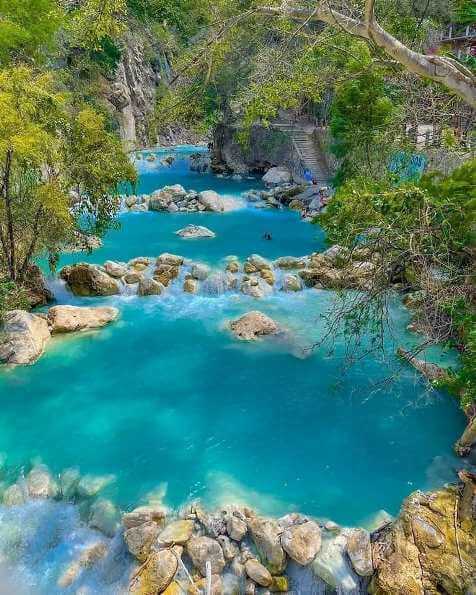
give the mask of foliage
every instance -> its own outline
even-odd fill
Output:
[[[208,13],[206,3],[199,0],[127,0],[129,12],[137,18],[144,22],[149,22],[154,21],[163,25],[165,29],[171,29],[179,34],[183,41],[187,40],[195,34],[206,22]]]
[[[82,4],[71,13],[68,22],[68,30],[71,36],[71,40],[74,45],[90,50],[97,51],[101,50],[103,44],[105,39],[114,40],[118,39],[124,32],[126,28],[125,18],[127,13],[127,7],[126,0],[85,0]]]
[[[105,130],[103,117],[89,108],[75,114],[68,96],[58,91],[55,79],[50,73],[42,73],[23,66],[0,70],[0,175],[1,185],[0,210],[0,268],[12,282],[22,283],[32,258],[41,251],[53,251],[70,236],[81,218],[93,217],[98,228],[104,229],[115,214],[110,195],[122,180],[135,180],[135,174],[117,139]],[[70,187],[77,189],[75,213],[70,212]]]
[[[42,60],[45,50],[52,48],[58,28],[62,22],[63,14],[59,4],[56,0],[0,0],[0,66],[5,64],[9,61],[20,59],[30,61]]]
[[[26,290],[22,287],[8,280],[0,279],[0,322],[7,311],[15,309],[27,309],[29,304]]]

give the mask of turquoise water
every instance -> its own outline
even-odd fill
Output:
[[[105,299],[77,299],[61,291],[59,296],[62,302],[117,305],[122,313],[119,322],[99,332],[54,339],[43,358],[33,366],[0,373],[0,450],[8,454],[7,463],[16,470],[37,457],[57,472],[74,465],[86,473],[115,474],[116,480],[109,493],[127,508],[151,491],[164,490],[166,503],[175,506],[196,497],[211,505],[240,500],[274,515],[295,509],[349,524],[362,523],[380,508],[396,514],[403,497],[416,488],[428,488],[453,478],[456,464],[451,448],[465,421],[451,397],[429,390],[410,370],[399,368],[393,347],[415,340],[405,331],[406,311],[396,303],[393,312],[398,328],[388,339],[388,357],[369,357],[344,373],[344,345],[337,343],[331,355],[327,348],[307,349],[324,335],[322,315],[330,305],[333,293],[311,290],[291,295],[278,292],[259,302],[243,295],[191,296],[173,290],[166,296],[143,298],[121,296]],[[166,250],[217,264],[228,254],[300,255],[323,247],[323,234],[291,213],[246,208],[221,215],[124,214],[120,231],[110,233],[102,249],[86,257],[92,262],[157,254]],[[251,344],[236,341],[224,327],[227,320],[257,307],[277,320],[287,331],[284,338]],[[184,163],[142,174],[142,182],[149,190],[171,182],[198,189],[227,185],[226,193],[240,195],[245,184],[187,174]],[[190,222],[197,222],[217,231],[215,240],[180,241],[172,232]],[[378,390],[376,384],[396,373],[394,382]],[[273,232],[273,242],[262,242],[263,229]],[[65,260],[85,260],[84,255],[68,255]]]

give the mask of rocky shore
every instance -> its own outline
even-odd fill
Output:
[[[329,592],[384,595],[421,595],[432,593],[471,593],[475,587],[476,553],[476,477],[466,472],[459,473],[460,482],[429,493],[415,492],[405,500],[396,520],[385,520],[368,529],[342,527],[331,521],[294,513],[278,518],[267,517],[245,506],[230,504],[209,512],[198,502],[189,503],[177,510],[171,510],[160,500],[152,498],[132,510],[122,511],[101,493],[115,480],[113,476],[98,477],[80,474],[76,469],[68,469],[55,478],[45,465],[36,464],[27,475],[4,489],[0,509],[20,508],[33,501],[67,502],[77,507],[82,524],[96,531],[97,538],[81,548],[73,550],[62,566],[54,569],[57,587],[83,595],[95,593],[82,585],[88,575],[126,576],[116,593],[139,593],[143,595],[176,594],[254,595],[280,592],[305,594]],[[17,532],[21,552],[21,530]]]

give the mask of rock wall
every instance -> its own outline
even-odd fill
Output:
[[[159,47],[149,40],[146,33],[129,32],[125,37],[122,52],[122,56],[116,71],[115,78],[111,81],[104,81],[104,95],[113,117],[117,120],[121,137],[127,150],[150,145],[150,123],[154,113],[156,91],[160,82],[167,80],[169,69],[167,60],[165,55]]]

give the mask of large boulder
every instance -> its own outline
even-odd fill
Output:
[[[308,521],[298,525],[293,525],[286,529],[281,536],[281,544],[288,555],[299,564],[304,566],[311,563],[317,554],[321,546],[321,535],[319,526],[313,521]]]
[[[460,472],[462,484],[450,486],[428,493],[415,492],[405,500],[397,520],[373,535],[373,558],[376,568],[368,591],[376,595],[390,593],[397,595],[421,595],[425,593],[449,593],[454,594],[473,593],[475,588],[476,556],[476,522],[474,516],[474,507],[476,484],[476,477],[466,472]]]
[[[126,530],[140,525],[152,521],[159,525],[163,524],[167,514],[167,509],[161,504],[150,504],[138,507],[131,511],[124,514],[122,518],[122,523]]]
[[[207,190],[199,193],[199,201],[205,208],[205,210],[215,212],[220,212],[224,211],[224,204],[222,199],[219,194],[212,190]]]
[[[106,261],[104,264],[104,268],[108,275],[115,278],[120,278],[126,275],[128,271],[127,266],[122,263],[118,263],[114,261]]]
[[[113,307],[83,307],[67,305],[55,306],[49,309],[47,317],[48,322],[52,334],[73,332],[91,329],[100,328],[117,319],[119,312],[117,308]]]
[[[272,576],[268,569],[255,559],[250,559],[245,562],[245,569],[247,576],[259,585],[263,587],[269,587],[272,582]]]
[[[206,227],[198,225],[190,224],[174,233],[179,236],[185,239],[202,238],[214,238],[216,234],[212,231]]]
[[[373,572],[372,551],[369,532],[361,528],[351,530],[347,537],[347,552],[353,567],[357,574],[364,577],[371,576]]]
[[[283,276],[282,287],[283,291],[290,292],[299,292],[302,288],[302,283],[301,278],[297,275],[291,274],[287,274]]]
[[[197,264],[192,265],[191,272],[191,276],[195,279],[201,281],[203,281],[208,278],[208,277],[210,273],[210,267],[204,264],[200,263],[195,263]]]
[[[44,318],[27,312],[22,310],[14,310],[6,313],[4,317],[3,327],[0,331],[0,362],[17,365],[34,363],[41,356],[50,337],[50,333],[47,322]]]
[[[119,294],[120,290],[118,282],[107,274],[107,273],[96,266],[85,263],[81,263],[74,265],[65,267],[61,270],[60,277],[64,279],[71,290],[75,295],[82,296],[107,296]]]
[[[43,274],[40,268],[35,264],[31,264],[28,268],[25,277],[25,288],[27,291],[27,297],[30,307],[34,307],[46,305],[48,303],[53,300],[53,294],[48,288]]]
[[[168,549],[163,549],[151,554],[144,565],[140,569],[133,577],[129,586],[129,592],[141,595],[156,595],[163,592],[169,585],[172,581],[178,569],[178,552]]]
[[[194,526],[194,522],[190,520],[178,520],[168,524],[158,536],[158,544],[163,547],[168,547],[173,544],[183,545],[191,538]]]
[[[230,328],[236,337],[243,340],[254,340],[261,336],[269,335],[277,333],[279,329],[279,327],[277,323],[269,317],[259,311],[251,311],[237,319],[230,322]]]
[[[274,186],[278,186],[282,184],[290,183],[292,178],[291,172],[285,167],[271,167],[266,173],[263,177],[262,180],[265,185],[269,187]]]
[[[139,280],[139,283],[137,293],[140,296],[161,295],[164,290],[164,286],[161,282],[155,279],[151,278],[144,277]]]
[[[26,479],[28,493],[31,498],[46,499],[56,497],[59,491],[58,485],[45,465],[36,465],[29,473]]]
[[[152,546],[156,541],[161,529],[159,525],[153,521],[149,521],[136,526],[131,527],[124,532],[124,540],[130,553],[141,562],[145,561],[149,555]]]
[[[267,519],[254,516],[248,519],[248,528],[262,561],[272,574],[281,574],[286,566],[286,555],[280,541],[280,529],[276,521],[272,519]]]
[[[187,543],[187,552],[191,559],[194,565],[205,578],[206,574],[206,564],[208,560],[211,565],[211,570],[212,574],[221,574],[226,564],[222,549],[220,545],[216,540],[209,537],[204,536],[202,537],[192,537]]]

